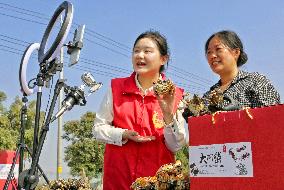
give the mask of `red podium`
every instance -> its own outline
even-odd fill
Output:
[[[191,174],[190,173],[191,190],[284,190],[284,184],[284,105],[273,106],[253,109],[228,112],[222,112],[214,116],[210,115],[206,115],[198,117],[190,117],[188,121],[189,131],[190,156]]]

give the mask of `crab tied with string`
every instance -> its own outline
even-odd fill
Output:
[[[191,98],[189,93],[186,93],[183,98],[184,107],[185,111],[184,111],[183,115],[188,115],[186,118],[190,115],[191,116],[198,116],[206,114],[211,114],[217,111],[221,110],[220,105],[222,104],[223,100],[223,94],[220,89],[215,89],[211,91],[208,97],[199,97],[198,95],[194,94],[192,98]]]

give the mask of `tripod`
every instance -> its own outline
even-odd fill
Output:
[[[20,137],[20,141],[16,150],[16,153],[13,159],[12,165],[10,169],[9,173],[4,186],[3,190],[7,190],[11,182],[13,190],[20,190],[23,188],[19,185],[18,185],[15,179],[14,175],[14,171],[17,160],[19,159],[19,176],[22,171],[23,171],[24,153],[25,149],[28,152],[31,157],[32,157],[32,153],[30,149],[27,146],[24,141],[26,121],[27,121],[27,104],[28,100],[25,93],[23,93],[23,95],[22,99],[23,105],[21,109],[21,122]],[[49,183],[49,181],[48,179],[39,165],[37,163],[37,167],[38,169],[41,173],[47,183]]]

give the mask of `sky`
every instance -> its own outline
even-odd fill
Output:
[[[115,0],[70,0],[74,7],[73,24],[65,43],[73,39],[73,32],[78,25],[86,24],[86,31],[84,38],[84,45],[81,51],[79,63],[69,68],[68,54],[64,61],[64,77],[68,86],[78,86],[82,84],[80,77],[86,71],[90,71],[96,80],[103,83],[103,87],[93,94],[87,97],[87,103],[85,107],[76,106],[63,116],[64,123],[70,120],[76,120],[87,111],[95,112],[98,108],[103,97],[109,87],[111,78],[128,76],[132,71],[131,55],[132,45],[139,34],[150,29],[159,31],[167,37],[171,55],[169,65],[166,73],[176,84],[192,94],[202,95],[211,85],[218,81],[218,77],[211,71],[205,58],[204,45],[209,36],[215,32],[222,30],[233,30],[238,34],[244,45],[244,49],[248,56],[248,62],[241,69],[251,72],[258,72],[267,76],[279,92],[283,103],[284,91],[283,65],[284,55],[284,1],[280,0],[261,1],[255,0],[241,0],[237,1],[217,0],[213,1],[203,0],[196,1],[190,0],[171,1],[167,0],[146,0],[142,1],[132,0],[119,1]],[[0,66],[0,91],[4,91],[8,97],[4,105],[9,106],[16,96],[21,96],[18,72],[21,60],[24,51],[30,43],[40,43],[47,25],[55,10],[63,2],[55,0],[31,0],[27,1],[15,0],[0,0]],[[40,163],[45,172],[51,179],[55,177],[56,169],[56,153],[57,123],[53,122],[50,127],[40,159]],[[28,63],[27,74],[28,80],[35,78],[39,70],[36,51]],[[46,110],[49,97],[53,97],[53,89],[43,87],[42,111]],[[62,177],[68,176],[69,170],[64,162]],[[57,33],[55,28],[50,39],[51,44]],[[36,94],[28,96],[29,101],[36,100]],[[54,77],[54,85],[58,77],[58,72]]]

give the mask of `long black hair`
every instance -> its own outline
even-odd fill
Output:
[[[240,50],[240,54],[237,61],[237,66],[239,67],[243,65],[247,62],[248,58],[246,53],[244,51],[243,45],[240,39],[236,33],[232,31],[228,30],[222,30],[211,35],[206,42],[205,47],[205,52],[207,52],[209,43],[212,38],[216,36],[217,37],[222,41],[222,43],[231,49],[238,49]]]

